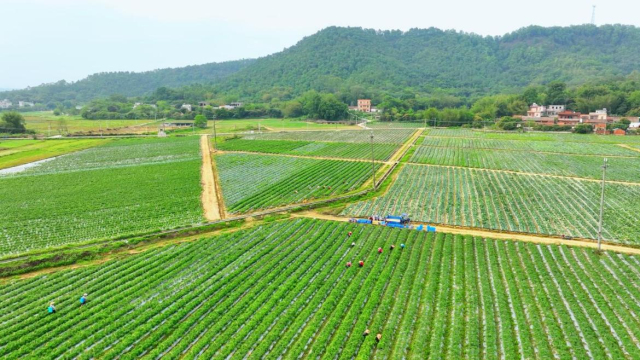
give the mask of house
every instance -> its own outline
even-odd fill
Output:
[[[559,113],[558,114],[558,120],[557,124],[560,125],[573,125],[578,123],[581,122],[581,113],[573,111],[565,110]]]
[[[595,126],[595,133],[597,134],[604,135],[608,134],[608,130],[606,128],[606,123],[596,123]]]
[[[182,104],[180,108],[180,109],[184,109],[189,112],[193,111],[192,110],[192,105],[190,104]]]
[[[138,102],[136,102],[135,104],[134,102],[133,109],[136,109],[137,107],[142,105],[142,103]]]
[[[358,110],[358,107],[356,106],[348,106],[348,109],[351,110]]]
[[[629,129],[640,129],[640,122],[633,122],[629,124]]]
[[[559,113],[564,112],[566,109],[565,105],[547,105],[549,106],[538,105],[537,103],[533,103],[527,112],[527,117],[534,118],[538,118],[549,117],[553,118],[559,115]]]
[[[243,106],[243,103],[241,102],[231,102],[231,103],[224,105],[218,107],[218,109],[223,109],[232,110],[239,107]]]
[[[25,107],[33,107],[34,105],[34,103],[24,101],[20,101],[19,100],[18,105],[20,108]]]
[[[358,99],[357,102],[358,110],[364,112],[371,112],[371,100],[369,99]]]
[[[7,109],[11,107],[12,106],[12,102],[10,100],[6,99],[2,100],[0,100],[0,109]]]
[[[377,112],[381,112],[381,110],[380,110],[375,107],[371,107],[370,112],[374,113]]]
[[[79,105],[78,105],[74,107],[76,108],[74,109],[78,110],[82,110],[83,106]]]
[[[617,128],[613,130],[613,134],[616,135],[621,136],[626,135],[626,131],[622,129]]]
[[[591,112],[587,115],[582,115],[582,122],[585,123],[589,123],[593,124],[598,123],[604,123],[611,122],[608,120],[610,120],[607,115],[607,110],[608,109],[604,108],[600,110],[596,110],[595,112]]]

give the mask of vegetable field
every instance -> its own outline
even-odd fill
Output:
[[[422,145],[427,146],[454,148],[489,149],[495,149],[515,151],[538,152],[549,152],[565,154],[592,155],[640,157],[640,153],[614,144],[577,142],[549,141],[533,141],[515,140],[459,138],[433,137],[431,132],[425,139]]]
[[[258,140],[230,139],[219,144],[218,149],[225,151],[240,151],[281,154],[352,159],[371,159],[371,145],[364,143],[347,143],[325,142],[298,141],[282,140]],[[397,149],[398,145],[392,144],[375,144],[373,148],[375,160],[387,160],[393,153]]]
[[[395,129],[393,130],[358,130],[336,131],[306,131],[266,133],[250,135],[246,135],[244,139],[271,140],[286,140],[309,141],[332,142],[363,143],[369,143],[372,131],[374,135],[373,143],[396,144],[401,144],[409,138],[414,133],[415,129]]]
[[[602,173],[603,157],[597,156],[586,156],[569,154],[565,155],[531,152],[492,150],[459,147],[447,148],[428,146],[418,146],[409,162],[427,164],[505,170],[529,173],[547,174],[571,177],[578,177],[594,179],[602,179]],[[640,157],[610,157],[608,162],[607,180],[613,180],[631,182],[640,182]]]
[[[217,168],[221,184],[224,199],[227,210],[233,213],[243,213],[295,203],[299,203],[338,195],[358,189],[365,181],[371,178],[372,164],[365,162],[359,162],[332,160],[322,160],[271,155],[236,154],[223,154],[216,157]]]
[[[24,252],[29,250],[100,239],[109,239],[121,236],[172,228],[199,223],[203,220],[200,199],[200,159],[197,138],[178,139],[118,140],[102,146],[60,157],[11,176],[0,177],[0,202],[3,206],[3,215],[0,219],[0,255]]]
[[[530,132],[526,133],[510,132],[501,132],[466,129],[439,128],[437,129],[430,129],[429,135],[440,137],[455,137],[476,138],[489,139],[512,140],[541,141],[571,142],[592,143],[627,144],[640,144],[640,137],[636,136],[606,136],[591,134],[557,133],[551,132]]]
[[[332,222],[299,220],[274,223],[220,236],[154,249],[117,261],[0,285],[0,303],[5,305],[0,316],[0,353],[4,359],[34,358],[121,359],[193,358],[210,359],[308,358],[409,359],[445,358],[450,359],[513,359],[590,358],[639,359],[640,261],[637,257],[609,254],[598,256],[588,250],[510,242]],[[365,267],[345,267],[345,262],[364,260]],[[47,315],[46,306],[55,300],[57,313]],[[89,293],[87,305],[80,307],[78,300],[82,293]],[[346,240],[346,232],[353,231],[352,239]]]
[[[395,182],[386,194],[378,198],[349,205],[342,213],[346,215],[368,216],[372,214],[409,213],[413,219],[420,221],[509,231],[568,236],[596,239],[600,194],[600,183],[592,181],[556,178],[537,175],[515,174],[496,171],[417,165],[405,165]],[[611,241],[638,245],[640,236],[640,226],[635,215],[640,207],[640,186],[628,186],[609,183],[606,188],[603,238]]]
[[[70,152],[82,150],[108,142],[110,140],[105,140],[83,139],[79,140],[74,139],[72,140],[14,140],[0,141],[0,169],[16,166],[31,162],[62,155]]]

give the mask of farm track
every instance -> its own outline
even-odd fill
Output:
[[[521,171],[508,170],[494,169],[482,168],[470,167],[451,165],[440,165],[419,163],[409,162],[405,163],[409,165],[445,168],[462,169],[466,169],[479,171],[483,171],[512,174],[519,175],[534,176],[538,176],[561,179],[567,179],[600,183],[603,180],[589,178],[569,176],[558,175],[542,173],[525,172]],[[634,186],[640,186],[640,182],[629,182],[614,180],[606,180],[606,183]]]
[[[636,152],[640,152],[640,149],[632,147],[627,144],[615,144],[626,149],[631,150]]]
[[[214,221],[222,218],[219,203],[218,192],[216,188],[216,183],[214,177],[212,160],[211,155],[210,142],[207,134],[200,137],[200,144],[202,156],[202,168],[201,175],[202,179],[201,181],[203,189],[202,194],[202,202],[205,218],[209,221]]]
[[[539,244],[550,245],[562,245],[578,247],[597,248],[597,241],[586,239],[581,239],[567,240],[553,237],[549,237],[519,233],[503,232],[484,230],[465,227],[454,227],[435,223],[417,222],[411,222],[417,225],[436,225],[438,233],[468,235],[485,238],[505,240],[514,240]],[[346,222],[350,221],[348,217],[344,217],[319,213],[312,211],[307,211],[303,212],[291,214],[295,218],[297,217]],[[620,253],[636,255],[640,255],[640,248],[636,248],[618,245],[603,243],[601,249]]]

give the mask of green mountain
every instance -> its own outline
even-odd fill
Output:
[[[143,95],[152,92],[162,86],[175,88],[195,83],[208,84],[214,84],[234,73],[250,65],[255,60],[238,60],[233,61],[190,66],[179,68],[172,68],[162,69],[145,72],[109,72],[93,74],[84,79],[74,82],[61,81],[20,90],[0,92],[0,99],[7,98],[14,101],[23,100],[46,104],[45,103],[70,101],[76,103],[82,103],[97,98],[104,97],[114,94],[119,94],[131,97]]]
[[[640,68],[640,28],[622,25],[583,25],[567,27],[527,27],[499,37],[485,36],[434,28],[403,31],[379,31],[370,29],[329,27],[303,39],[295,45],[281,52],[258,59],[160,70],[142,73],[101,73],[74,83],[61,82],[18,91],[0,93],[0,98],[27,100],[44,103],[68,100],[79,102],[116,93],[131,96],[149,95],[158,87],[178,88],[192,98],[209,93],[226,95],[247,101],[287,100],[311,89],[339,94],[341,99],[348,101],[364,96],[380,99],[387,92],[401,97],[405,94],[451,94],[463,97],[521,91],[524,87],[560,80],[571,86],[625,76]]]
[[[311,89],[322,91],[348,93],[386,91],[400,93],[408,87],[414,92],[433,92],[442,89],[462,95],[518,91],[527,86],[559,80],[571,85],[626,75],[640,68],[640,29],[633,26],[613,25],[600,26],[585,25],[579,26],[547,28],[532,26],[498,37],[485,37],[473,34],[435,29],[413,29],[407,32],[331,27],[306,38],[287,50],[261,59],[222,82],[218,87],[223,91],[235,91],[248,98],[275,88],[283,88],[298,93]]]

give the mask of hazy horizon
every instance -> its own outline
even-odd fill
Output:
[[[549,26],[566,26],[590,23],[592,4],[577,0],[571,0],[561,3],[543,0],[531,5],[504,0],[489,0],[485,2],[464,1],[441,3],[420,3],[404,0],[395,1],[392,8],[387,2],[358,0],[347,3],[334,0],[302,6],[292,0],[279,0],[267,3],[250,0],[208,2],[201,0],[184,0],[178,3],[146,0],[3,0],[3,14],[11,14],[0,20],[0,32],[12,35],[0,38],[1,48],[18,50],[10,56],[0,57],[0,88],[18,89],[62,80],[76,81],[94,73],[120,71],[147,71],[266,56],[294,45],[303,38],[330,26],[351,26],[386,30],[435,27],[475,33],[482,35],[502,35],[530,25]],[[640,22],[635,15],[640,5],[619,0],[611,0],[596,8],[596,25],[618,23],[639,26]]]

